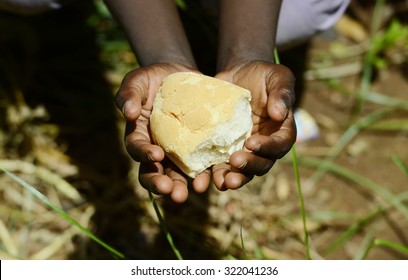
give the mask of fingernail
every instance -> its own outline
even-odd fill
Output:
[[[240,169],[244,169],[247,164],[247,161],[245,161],[242,163],[241,164],[238,168]]]
[[[147,155],[148,159],[150,162],[154,162],[155,161],[153,157],[153,153],[150,151],[148,151]]]
[[[126,111],[127,111],[126,107],[127,107],[128,102],[125,102],[122,107],[121,110],[121,111],[124,116]]]
[[[260,150],[261,146],[261,145],[258,141],[249,139],[247,142],[247,144],[245,146],[250,150],[255,152]]]
[[[135,109],[134,105],[132,101],[129,101],[125,102],[122,108],[122,113],[125,117],[126,118],[132,118],[133,114],[134,116]]]
[[[288,112],[288,111],[287,107],[285,103],[281,101],[282,102],[277,103],[276,108],[276,112],[278,113],[279,117],[279,119],[283,121],[287,116]]]

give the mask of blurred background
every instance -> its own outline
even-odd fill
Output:
[[[335,27],[297,48],[279,53],[281,63],[290,67],[297,76],[297,122],[300,136],[295,150],[278,162],[267,175],[256,178],[244,188],[236,191],[219,192],[213,188],[201,195],[192,194],[185,204],[178,205],[163,197],[155,197],[166,223],[161,224],[147,192],[139,186],[137,176],[138,165],[130,159],[123,146],[124,121],[114,105],[114,95],[125,74],[139,65],[121,30],[101,0],[71,1],[64,8],[37,14],[22,14],[0,11],[0,167],[23,179],[31,188],[23,185],[3,172],[0,173],[0,259],[110,259],[122,256],[129,259],[176,259],[175,246],[184,259],[408,259],[408,2],[404,0],[387,1],[352,0],[350,7]],[[213,74],[217,37],[216,18],[211,10],[205,9],[196,1],[176,0],[200,68],[204,73]],[[93,240],[93,235],[121,254],[116,254]],[[42,193],[45,198],[39,199],[34,189]],[[174,242],[173,248],[168,241],[169,233]]]

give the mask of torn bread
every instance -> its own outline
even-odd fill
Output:
[[[242,149],[245,141],[251,134],[252,127],[251,108],[250,104],[251,94],[248,90],[222,80],[200,74],[189,72],[179,72],[166,77],[163,81],[154,100],[153,109],[150,119],[150,128],[153,142],[162,147],[168,157],[187,175],[193,178],[210,166],[219,163],[228,162],[230,155],[234,152]]]

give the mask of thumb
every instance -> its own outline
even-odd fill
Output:
[[[295,93],[294,89],[295,79],[291,71],[287,67],[280,65],[274,65],[274,68],[268,76],[267,79],[267,83],[268,101],[267,108],[269,116],[271,119],[277,122],[283,122],[287,117],[289,112],[292,108],[294,104],[295,100]]]
[[[133,122],[137,120],[141,114],[142,110],[142,105],[146,100],[148,85],[138,72],[138,70],[134,70],[126,75],[116,95],[116,105],[123,115],[126,121]]]

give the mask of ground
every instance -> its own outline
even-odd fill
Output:
[[[282,55],[282,62],[293,69],[297,77],[298,107],[307,111],[317,123],[320,133],[316,139],[296,144],[296,154],[292,151],[275,165],[267,175],[256,178],[244,188],[236,191],[219,192],[212,187],[206,194],[192,194],[188,202],[178,206],[165,197],[155,197],[165,221],[165,228],[161,225],[147,192],[138,185],[137,174],[138,165],[125,152],[122,138],[124,124],[119,112],[114,108],[113,95],[126,71],[137,64],[124,39],[115,41],[117,33],[101,32],[112,27],[112,19],[89,3],[69,6],[65,11],[38,16],[18,16],[5,13],[0,22],[0,28],[6,35],[1,38],[0,82],[0,167],[12,172],[43,193],[58,209],[62,209],[96,236],[130,259],[177,258],[163,231],[167,229],[182,257],[190,259],[304,259],[310,257],[314,259],[408,259],[408,195],[408,152],[407,41],[384,45],[374,56],[387,64],[374,66],[371,59],[368,69],[364,58],[370,49],[368,37],[373,14],[371,8],[362,13],[356,3],[347,14],[354,20],[345,29],[340,28],[318,36],[308,45]],[[119,257],[95,241],[44,201],[37,198],[32,190],[24,188],[3,172],[0,176],[0,258],[45,259],[109,259]],[[305,228],[302,221],[302,206],[293,164],[295,154],[298,163],[309,243],[305,241]],[[399,15],[393,5],[385,5],[381,31],[390,30],[391,20]],[[364,93],[364,81],[368,82],[368,94],[359,99],[359,93]],[[394,1],[400,12],[406,10],[401,1]],[[359,30],[360,26],[365,33],[357,35],[344,30]],[[404,38],[403,24],[396,34]],[[184,15],[186,21],[191,20],[193,11]],[[372,76],[366,79],[367,69],[373,70]],[[76,26],[68,20],[76,17]],[[51,19],[56,26],[48,25]],[[212,67],[203,61],[204,67]]]

